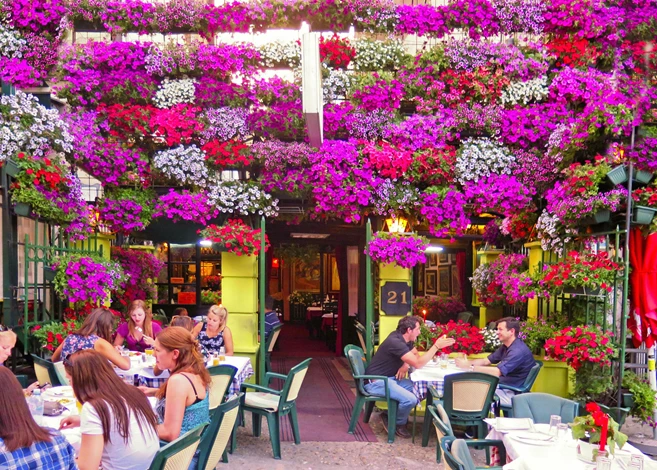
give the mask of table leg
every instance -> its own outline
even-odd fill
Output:
[[[426,396],[426,407],[423,425],[422,434],[422,440],[421,444],[423,448],[428,446],[429,436],[431,421],[430,415],[428,411],[429,406],[433,404],[433,396],[429,391]]]

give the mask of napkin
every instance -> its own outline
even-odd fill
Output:
[[[494,427],[499,431],[526,430],[531,429],[532,420],[528,418],[510,418],[498,417]]]

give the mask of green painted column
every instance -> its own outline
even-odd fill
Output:
[[[231,330],[234,344],[234,354],[240,356],[249,356],[255,372],[260,364],[257,360],[259,346],[258,337],[258,316],[257,312],[258,278],[258,256],[238,256],[232,253],[222,252],[222,305],[228,309],[228,326]],[[254,384],[257,377],[257,373],[248,381]]]
[[[388,299],[381,298],[381,289],[384,284],[389,281],[403,282],[407,282],[410,287],[411,283],[411,270],[406,268],[402,268],[394,264],[389,264],[379,263],[379,345],[383,342],[391,332],[395,330],[401,317],[396,315],[394,316],[387,315],[380,308]],[[407,316],[411,314],[411,299],[409,295],[408,299],[397,298],[396,301],[403,304],[407,302],[408,308]]]

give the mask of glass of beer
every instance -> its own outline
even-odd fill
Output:
[[[145,350],[145,354],[148,356],[153,356],[154,354],[154,349],[150,348],[146,349]]]
[[[223,348],[222,346],[219,351],[219,362],[223,362],[226,361],[225,350],[224,346]]]

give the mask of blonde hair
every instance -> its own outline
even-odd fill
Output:
[[[130,335],[134,337],[136,329],[136,325],[134,321],[131,316],[134,311],[140,308],[144,311],[145,315],[144,320],[142,331],[143,334],[152,338],[153,337],[152,320],[152,313],[150,308],[148,304],[143,300],[138,299],[131,302],[128,308],[128,326]]]
[[[5,342],[3,341],[8,340],[12,345],[12,347],[15,346],[17,340],[17,336],[15,332],[11,330],[6,330],[8,331],[4,331],[0,332],[0,343]]]
[[[211,314],[218,316],[220,323],[220,329],[226,326],[227,324],[228,310],[222,305],[212,305],[208,311],[208,315]]]

